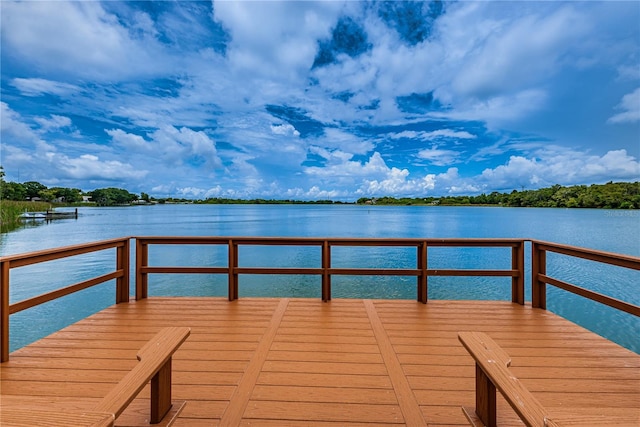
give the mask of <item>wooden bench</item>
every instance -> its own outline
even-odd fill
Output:
[[[112,413],[116,419],[135,398],[148,382],[151,381],[151,401],[150,424],[156,424],[160,422],[171,408],[172,404],[171,397],[171,366],[172,356],[190,334],[190,328],[184,327],[168,327],[163,329],[140,349],[137,355],[139,362],[102,400],[94,409],[95,412],[101,412]]]
[[[104,427],[113,426],[115,421],[148,383],[151,382],[151,408],[149,420],[149,424],[157,424],[161,422],[173,405],[171,398],[171,367],[172,357],[175,352],[190,334],[190,328],[184,327],[168,327],[163,329],[142,347],[137,354],[138,363],[100,402],[93,410],[84,412],[72,411],[52,411],[29,408],[1,408],[1,421],[2,427],[51,426],[69,426]],[[175,413],[176,415],[184,404],[182,401],[180,407]]]
[[[497,426],[496,401],[496,388],[503,395],[505,399],[518,415],[525,425],[532,427],[607,426],[640,426],[640,420],[637,413],[620,416],[594,415],[589,415],[570,413],[559,413],[552,416],[518,379],[508,370],[511,360],[507,353],[485,333],[475,332],[459,332],[458,337],[460,341],[474,359],[476,363],[476,408],[462,407],[463,412],[472,426],[478,427],[482,426],[493,427]]]

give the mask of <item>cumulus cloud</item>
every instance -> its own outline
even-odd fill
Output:
[[[636,90],[624,96],[617,108],[624,111],[613,116],[608,119],[608,123],[624,123],[640,121],[640,88],[637,88]]]
[[[279,82],[283,80],[294,81],[304,78],[303,72],[311,67],[316,53],[318,39],[327,36],[343,5],[337,2],[308,3],[304,2],[261,3],[229,2],[216,2],[214,6],[214,19],[228,30],[231,38],[227,50],[227,56],[232,66],[242,75],[249,71],[253,76],[259,75]]]
[[[602,182],[606,180],[632,180],[640,178],[640,162],[624,150],[612,150],[601,156],[593,155],[559,147],[553,147],[549,149],[542,149],[537,152],[535,157],[511,156],[506,164],[491,168],[485,169],[477,180],[487,186],[498,189],[505,189],[523,186],[529,188],[537,188],[554,184],[570,185]]]
[[[271,125],[271,130],[274,134],[278,135],[299,137],[301,133],[297,130],[296,130],[294,126],[290,124],[282,124],[280,125]]]
[[[308,167],[303,170],[306,174],[315,176],[336,178],[343,177],[354,178],[365,176],[374,176],[389,173],[389,170],[380,153],[376,152],[364,163],[352,160],[352,156],[340,151],[330,152],[323,150],[328,159],[333,160],[323,167]]]
[[[218,155],[215,142],[203,131],[197,131],[184,127],[178,129],[172,126],[166,126],[153,132],[150,136],[156,144],[161,156],[166,160],[180,164],[186,160],[193,159],[200,161],[212,168],[220,167],[221,161]]]
[[[151,144],[145,140],[142,136],[125,132],[120,129],[110,129],[105,131],[112,139],[114,143],[122,147],[126,150],[132,152],[150,152],[153,148]]]
[[[58,159],[59,167],[67,177],[80,180],[97,180],[120,181],[132,179],[137,180],[143,178],[147,175],[148,171],[135,169],[132,165],[115,160],[102,160],[97,156],[86,154],[75,158],[69,158],[63,155]]]

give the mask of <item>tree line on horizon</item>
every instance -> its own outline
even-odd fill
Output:
[[[407,197],[397,198],[388,196],[382,197],[363,197],[357,200],[355,204],[380,205],[435,205],[458,206],[480,206],[485,205],[519,207],[597,208],[614,209],[640,209],[640,181],[635,182],[609,182],[605,184],[579,185],[565,187],[557,184],[550,187],[533,190],[513,191],[509,193],[492,192],[488,194],[483,193],[477,196]],[[4,181],[4,169],[0,165],[0,200],[12,200],[17,201],[34,200],[71,205],[83,202],[84,196],[88,196],[91,202],[99,206],[109,206],[128,205],[138,201],[149,203],[241,204],[348,204],[349,202],[326,200],[304,201],[299,200],[210,198],[198,200],[171,198],[154,198],[143,192],[139,196],[124,189],[111,187],[97,189],[87,192],[75,188],[55,187],[50,188],[36,181],[29,181],[22,183]]]
[[[557,184],[552,186],[535,190],[526,190],[520,191],[514,190],[510,193],[493,192],[489,194],[482,193],[476,196],[456,196],[413,198],[396,198],[392,197],[370,198],[359,198],[357,204],[395,205],[435,205],[458,206],[476,206],[487,205],[517,207],[589,208],[618,209],[640,209],[640,182],[609,182],[605,184],[579,185],[565,187]]]

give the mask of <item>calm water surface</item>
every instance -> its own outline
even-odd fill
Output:
[[[6,255],[118,237],[166,235],[185,236],[243,236],[481,238],[533,238],[636,256],[640,256],[640,213],[636,211],[471,207],[398,207],[335,205],[158,205],[115,208],[80,208],[78,220],[60,220],[45,224],[28,224],[25,228],[0,236],[0,254]],[[11,316],[11,347],[16,349],[112,304],[114,300],[114,284],[110,282]],[[98,253],[16,269],[11,272],[11,301],[15,302],[113,270],[113,251]],[[548,308],[640,354],[640,319],[549,287]],[[640,273],[548,254],[548,271],[552,276],[640,305]],[[415,278],[381,277],[336,277],[332,279],[332,297],[383,298],[415,299]],[[437,299],[510,299],[510,278],[455,278],[435,277],[429,279],[429,297]],[[320,278],[315,276],[240,276],[240,296],[283,296],[320,298]],[[510,268],[510,249],[462,249],[432,248],[429,252],[430,268]],[[227,278],[222,275],[150,275],[150,295],[203,295],[226,296]],[[334,267],[415,267],[415,249],[333,248],[332,260]],[[319,248],[277,248],[241,247],[240,266],[320,267]],[[149,264],[209,266],[227,266],[226,247],[159,247],[151,247]],[[527,299],[530,299],[530,281],[527,273]],[[529,246],[526,261],[529,266]]]

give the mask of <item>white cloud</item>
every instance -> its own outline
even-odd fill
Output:
[[[63,116],[55,115],[51,115],[50,119],[38,117],[33,120],[41,126],[41,130],[45,131],[49,131],[69,127],[73,124],[70,118]]]
[[[576,41],[589,32],[589,19],[568,5],[543,16],[525,12],[525,16],[502,16],[496,19],[481,18],[474,22],[457,20],[457,24],[465,23],[469,26],[464,35],[473,37],[477,45],[465,53],[465,63],[453,81],[453,88],[462,95],[474,97],[483,100],[529,89],[556,73],[565,54],[571,51]]]
[[[129,180],[136,180],[144,178],[149,172],[145,170],[140,170],[129,164],[114,160],[100,160],[99,157],[90,154],[86,154],[75,158],[70,158],[63,156],[56,160],[60,163],[58,166],[66,177],[81,180],[114,180],[118,181]]]
[[[624,111],[609,118],[608,123],[624,123],[640,121],[640,88],[637,88],[636,90],[622,97],[622,102],[618,105],[618,109],[622,110]]]
[[[63,76],[80,76],[101,79],[139,75],[153,75],[166,68],[161,61],[157,61],[161,48],[152,34],[139,31],[136,38],[132,38],[127,28],[120,24],[117,16],[106,12],[99,2],[73,2],[61,1],[45,2],[2,2],[2,35],[3,49],[7,48],[27,64],[32,64],[52,74]],[[64,90],[64,86],[57,85],[52,88],[57,91]],[[23,87],[34,86],[22,83]]]
[[[110,136],[111,136],[114,143],[122,147],[126,150],[132,152],[149,152],[153,149],[152,145],[139,135],[127,133],[120,129],[111,129],[104,131]]]
[[[294,2],[216,2],[214,6],[214,19],[230,32],[231,38],[227,51],[227,55],[232,66],[240,76],[248,72],[255,78],[261,76],[274,82],[297,81],[304,78],[303,72],[311,66],[315,57],[317,48],[317,39],[327,37],[338,13],[342,8],[342,4],[337,2],[322,2],[318,3]]]
[[[178,129],[172,126],[166,126],[151,133],[150,137],[154,140],[154,144],[157,145],[158,154],[167,161],[177,164],[181,164],[187,161],[191,158],[195,158],[202,161],[210,168],[217,168],[221,166],[221,161],[217,153],[215,142],[208,137],[203,131],[197,131],[184,127]]]
[[[401,131],[403,132],[389,134],[389,138],[396,139],[406,138],[409,139],[418,139],[426,141],[445,138],[458,139],[474,139],[478,137],[466,131],[458,131],[451,129],[439,129],[437,130],[428,132],[426,131]]]
[[[0,128],[3,134],[14,136],[18,138],[29,140],[37,140],[40,138],[28,125],[24,123],[20,115],[9,107],[7,103],[3,102],[0,102]]]
[[[595,183],[611,180],[635,180],[640,179],[640,162],[633,157],[627,154],[626,150],[612,150],[601,156],[593,155],[559,147],[552,147],[539,150],[535,157],[511,156],[506,164],[484,170],[481,175],[477,177],[478,181],[491,188],[502,189],[523,186],[530,188],[537,188],[555,184],[567,185]]]
[[[286,123],[288,124],[275,125],[271,125],[271,130],[274,134],[278,135],[289,136],[299,137],[300,136],[300,132],[299,131],[295,129],[295,127],[290,124]]]
[[[374,145],[371,139],[363,138],[345,130],[334,128],[325,128],[323,136],[318,138],[315,143],[329,149],[337,149],[344,152],[359,155],[365,155],[373,150]]]
[[[427,160],[432,164],[438,166],[444,166],[452,164],[457,162],[459,158],[461,153],[451,150],[440,149],[435,146],[433,148],[420,150],[417,155],[419,158]]]
[[[19,89],[23,95],[30,96],[40,96],[45,94],[49,94],[61,96],[66,96],[76,92],[80,92],[82,89],[76,85],[60,82],[39,78],[14,78],[11,82],[13,86]]]
[[[378,152],[374,152],[366,163],[350,160],[352,156],[339,151],[337,152],[325,152],[330,161],[328,165],[324,167],[308,167],[304,169],[305,174],[322,177],[328,177],[337,179],[341,177],[346,178],[354,178],[366,176],[376,176],[389,174],[390,171],[380,154]]]

